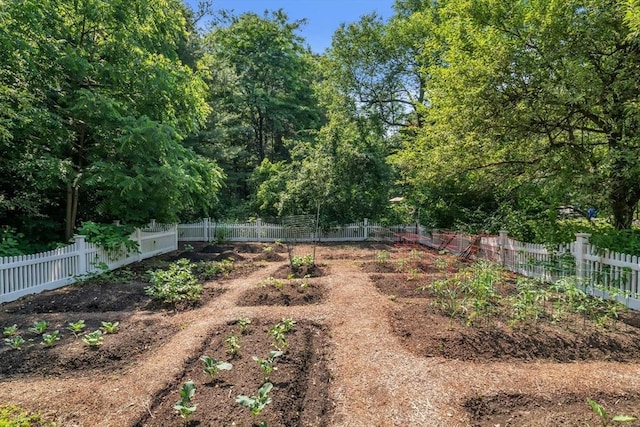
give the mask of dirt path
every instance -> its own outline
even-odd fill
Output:
[[[504,392],[537,391],[542,396],[581,388],[605,391],[617,391],[622,383],[628,388],[640,389],[640,365],[624,363],[541,363],[533,365],[538,375],[532,375],[532,363],[481,363],[463,362],[436,357],[430,358],[419,357],[405,350],[389,325],[388,316],[396,303],[377,290],[369,278],[351,259],[327,261],[331,270],[329,275],[316,279],[327,286],[329,296],[322,304],[310,306],[241,307],[236,304],[241,295],[258,281],[273,274],[283,263],[270,264],[246,277],[225,282],[226,292],[204,307],[175,316],[180,329],[158,352],[146,355],[123,371],[112,374],[3,381],[0,391],[0,400],[27,405],[35,401],[42,402],[39,409],[43,414],[54,413],[62,426],[129,426],[150,410],[153,399],[180,375],[186,362],[198,353],[205,340],[217,326],[241,317],[290,318],[315,321],[329,326],[332,351],[329,366],[332,376],[329,388],[334,410],[331,426],[466,426],[470,424],[469,416],[461,406],[462,399],[471,395]],[[154,318],[160,314],[142,311],[133,316]]]

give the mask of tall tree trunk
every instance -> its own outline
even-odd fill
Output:
[[[65,236],[66,240],[70,240],[73,236],[77,219],[79,192],[79,184],[83,163],[84,150],[86,134],[86,127],[84,123],[80,123],[80,128],[76,139],[76,143],[72,150],[71,156],[74,166],[74,170],[77,175],[67,183],[65,221]]]
[[[609,198],[613,216],[614,227],[618,230],[627,229],[631,228],[634,212],[640,200],[640,184],[629,177],[629,170],[632,166],[628,160],[623,156],[619,156],[614,162],[610,176],[611,184],[611,190]]]

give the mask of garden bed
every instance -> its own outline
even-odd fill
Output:
[[[190,380],[194,381],[196,410],[187,425],[227,425],[250,426],[265,420],[270,425],[302,426],[375,425],[536,426],[553,425],[582,426],[599,422],[585,399],[592,398],[610,412],[639,416],[640,318],[636,313],[620,313],[618,321],[597,323],[574,312],[553,323],[557,294],[546,301],[547,313],[513,322],[514,311],[503,305],[486,305],[488,312],[470,316],[472,304],[448,312],[439,292],[450,288],[442,285],[472,265],[435,251],[400,248],[370,243],[359,245],[322,245],[317,248],[318,277],[292,277],[288,256],[260,244],[214,245],[202,243],[69,287],[0,305],[0,327],[17,324],[27,342],[21,350],[0,347],[0,399],[64,425],[90,426],[181,425],[183,420],[173,406],[179,400],[181,387]],[[205,282],[200,302],[169,305],[151,301],[144,288],[150,284],[147,270],[165,269],[188,253],[213,258],[194,262],[193,270]],[[255,418],[234,400],[240,395],[255,396],[264,378],[253,356],[265,358],[275,347],[269,328],[286,317],[297,322],[272,377],[272,402]],[[104,334],[102,346],[90,348],[66,329],[69,323],[84,319],[87,331],[98,329],[104,321],[121,323],[118,334]],[[50,348],[43,347],[40,336],[26,330],[38,320],[47,320],[49,330],[58,329],[63,337]],[[233,368],[211,380],[203,373],[202,354],[233,363]],[[514,298],[518,279],[507,273],[495,287],[495,297]],[[230,355],[226,341],[234,333],[241,347],[237,356]],[[239,331],[240,319],[251,319],[246,334]],[[299,246],[295,253],[310,254],[314,248]],[[236,256],[213,259],[227,252]]]

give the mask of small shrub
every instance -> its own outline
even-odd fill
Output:
[[[191,269],[191,263],[186,259],[181,259],[171,264],[170,264],[167,270],[157,270],[149,272],[152,285],[144,289],[146,293],[152,298],[166,304],[174,305],[181,301],[196,301],[200,298],[203,285],[199,284]]]

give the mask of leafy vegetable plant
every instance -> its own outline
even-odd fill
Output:
[[[622,415],[617,415],[611,416],[606,412],[604,408],[595,401],[587,397],[587,402],[591,407],[594,412],[600,417],[602,422],[602,426],[605,427],[612,422],[632,422],[636,420],[636,418],[632,416]]]
[[[101,329],[107,334],[114,334],[118,332],[119,322],[103,322],[105,321],[101,322],[102,326]]]
[[[68,323],[68,325],[67,329],[71,331],[77,338],[78,334],[84,330],[86,326],[84,320],[79,320],[76,322],[72,322]]]
[[[16,350],[20,350],[25,342],[25,340],[20,335],[16,335],[9,338],[5,338],[4,340],[7,345],[11,346],[11,348]]]
[[[180,400],[174,404],[173,409],[179,412],[181,417],[186,421],[188,421],[189,417],[195,412],[197,405],[192,402],[192,400],[195,394],[196,387],[193,381],[189,381],[184,383],[180,391]]]
[[[238,354],[241,347],[240,343],[240,339],[238,336],[234,335],[230,335],[230,336],[226,338],[225,343],[227,347],[227,351],[232,355],[234,356]]]
[[[82,338],[82,341],[88,346],[94,348],[100,347],[103,343],[103,336],[102,331],[98,329],[98,330],[95,331],[87,334]]]
[[[251,323],[251,319],[246,317],[243,317],[239,319],[238,318],[237,323],[240,329],[241,334],[246,334],[248,327]]]
[[[47,329],[48,325],[47,321],[42,320],[34,322],[33,326],[28,329],[30,333],[31,332],[40,335]]]
[[[18,333],[18,328],[17,324],[15,324],[13,325],[8,327],[4,327],[3,330],[3,336],[8,337],[12,337],[17,335]]]
[[[236,398],[236,402],[245,407],[249,409],[254,417],[257,417],[272,400],[268,395],[273,387],[272,383],[267,382],[262,385],[258,391],[258,395],[254,396],[238,395]]]
[[[253,360],[256,361],[263,370],[264,376],[264,383],[269,382],[270,374],[278,368],[275,365],[275,359],[283,355],[283,351],[271,351],[267,359],[263,359],[253,356]]]
[[[43,333],[42,336],[42,344],[47,347],[52,347],[55,343],[56,341],[60,340],[59,335],[59,330],[56,330],[50,333]]]
[[[231,370],[233,367],[231,363],[220,361],[207,355],[203,355],[200,359],[204,365],[204,372],[210,376],[212,380],[216,378],[215,377],[220,370]]]
[[[191,264],[189,260],[185,259],[181,259],[170,264],[167,270],[161,270],[149,271],[151,283],[153,284],[145,289],[146,294],[152,298],[161,301],[166,304],[175,304],[180,301],[184,300],[189,301],[197,301],[200,297],[203,285],[199,284],[191,269]]]

